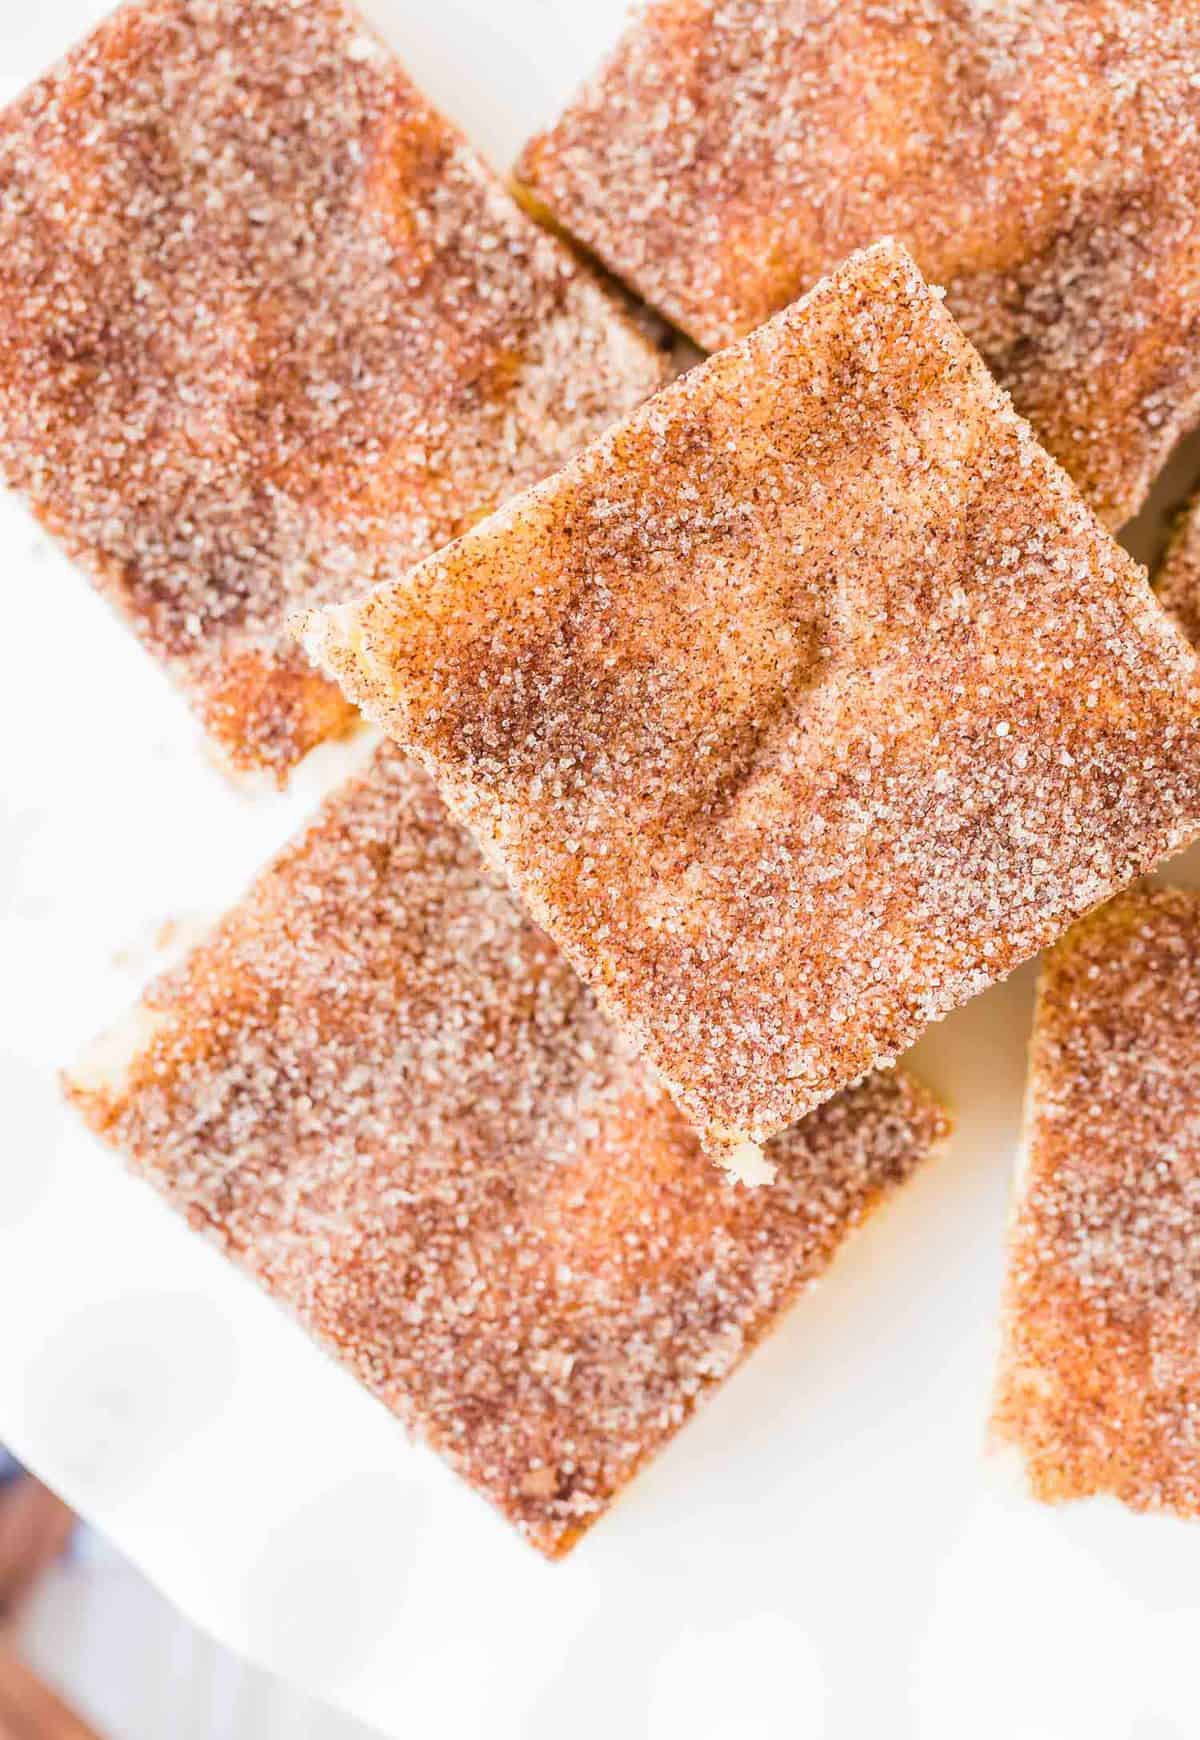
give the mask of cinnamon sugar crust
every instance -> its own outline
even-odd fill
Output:
[[[222,755],[235,769],[284,775],[309,748],[354,720],[344,697],[305,663],[281,625],[296,606],[343,597],[411,564],[557,464],[656,386],[663,362],[563,248],[540,232],[351,9],[334,0],[142,0],[123,9],[0,117],[0,476],[21,493],[183,687]]]
[[[1009,1252],[1004,1341],[993,1418],[995,1439],[1020,1449],[1034,1494],[1049,1503],[1106,1493],[1134,1508],[1200,1516],[1200,953],[1200,896],[1180,889],[1156,889],[1123,896],[1077,927],[1050,954],[1043,970],[1032,1047],[1026,1171],[1019,1185]]]
[[[683,378],[549,480],[390,587],[309,624],[309,642],[368,715],[422,758],[541,922],[657,1069],[714,1154],[765,1138],[912,1042],[924,1027],[1037,952],[1082,913],[1200,831],[1200,681],[1195,660],[1134,565],[1097,524],[1061,471],[1046,457],[903,250],[885,244],[856,257],[801,302]]]
[[[848,1232],[947,1135],[947,1119],[929,1095],[902,1072],[871,1078],[773,1145],[779,1184],[756,1194],[719,1185],[679,1113],[600,1015],[590,994],[494,877],[419,772],[386,745],[181,968],[151,988],[130,1029],[74,1074],[68,1090],[95,1129],[203,1232],[252,1274],[403,1420],[420,1432],[543,1553],[560,1556],[826,1265]]]
[[[657,0],[639,11],[614,53],[554,126],[527,146],[515,174],[533,202],[706,349],[742,335],[808,288],[851,251],[891,234],[907,244],[930,279],[946,285],[951,309],[1037,432],[1110,525],[1133,515],[1175,439],[1200,413],[1200,309],[1193,289],[1200,266],[1200,10],[1177,0],[796,0]]]
[[[1200,498],[1196,498],[1180,518],[1160,569],[1155,578],[1155,587],[1161,602],[1174,618],[1193,645],[1200,645]]]

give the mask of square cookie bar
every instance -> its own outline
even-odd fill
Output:
[[[562,1555],[829,1261],[848,1232],[948,1134],[937,1104],[903,1072],[871,1078],[776,1142],[777,1189],[756,1194],[718,1185],[680,1114],[599,1014],[591,995],[494,877],[420,772],[385,745],[367,774],[335,795],[306,836],[284,853],[186,964],[151,989],[127,1030],[110,1038],[68,1084],[91,1124],[204,1233],[208,1234],[549,1556]]]
[[[1173,0],[1086,0],[964,4],[962,0],[795,0],[658,0],[640,10],[613,55],[551,130],[529,143],[516,172],[532,201],[707,349],[741,336],[808,288],[852,250],[892,234],[909,246],[928,277],[947,286],[951,309],[1043,440],[1111,525],[1133,515],[1176,436],[1200,413],[1200,306],[1193,289],[1200,262],[1200,8]]]
[[[1034,1494],[1049,1502],[1107,1493],[1134,1507],[1200,1516],[1200,922],[1200,895],[1175,889],[1157,889],[1123,896],[1075,928],[1048,956],[1041,980],[1031,1054],[1026,1143],[1010,1240],[1004,1338],[993,1420],[995,1440],[1019,1449]]]
[[[1136,569],[1040,448],[904,251],[884,244],[857,256],[795,306],[669,387],[563,470],[394,584],[309,623],[308,642],[370,716],[422,758],[542,923],[654,1065],[709,1147],[746,1175],[762,1172],[753,1146],[911,1043],[924,1027],[1038,951],[1073,919],[1200,831],[1200,681],[1195,660]]]
[[[0,477],[22,494],[182,687],[228,764],[281,778],[313,744],[348,727],[353,710],[298,654],[282,624],[297,605],[342,597],[412,563],[559,463],[663,379],[663,362],[563,248],[535,226],[354,13],[335,0],[136,0],[0,116]]]

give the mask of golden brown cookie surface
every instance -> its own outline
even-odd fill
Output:
[[[1134,1507],[1200,1515],[1200,1017],[1200,895],[1180,890],[1156,889],[1123,896],[1075,928],[1051,953],[1043,970],[1031,1053],[1027,1149],[1011,1233],[1004,1339],[993,1425],[996,1438],[1021,1450],[1033,1491],[1050,1502],[1107,1492]]]
[[[535,201],[648,300],[708,349],[746,332],[804,291],[854,249],[893,235],[908,246],[1033,426],[1105,520],[1116,526],[1135,512],[1173,440],[1200,412],[1200,319],[1191,287],[1200,268],[1200,239],[1192,216],[1200,193],[1200,12],[1172,0],[787,0],[659,0],[641,10],[614,54],[552,129],[529,144],[516,173]]]
[[[151,989],[131,1026],[73,1075],[72,1095],[95,1128],[150,1182],[242,1265],[546,1554],[562,1554],[822,1269],[851,1229],[947,1135],[947,1118],[903,1071],[871,1078],[773,1145],[779,1183],[755,1193],[721,1186],[679,1114],[598,1014],[591,995],[493,877],[422,775],[385,746],[365,776],[343,789],[184,966]]]
[[[307,666],[281,625],[297,605],[345,597],[418,559],[558,463],[653,389],[662,363],[560,247],[539,232],[351,9],[334,0],[142,0],[125,7],[0,118],[0,475],[23,494],[185,690],[221,753],[235,768],[283,775],[310,748],[354,719],[342,696]]]
[[[368,714],[423,758],[460,814],[501,860],[525,901],[647,1055],[713,1149],[764,1139],[914,1040],[924,1027],[1042,948],[1078,916],[1200,831],[1200,692],[1196,662],[1135,568],[1043,453],[903,251],[888,245],[859,255],[798,304],[672,385],[558,474],[392,586],[313,623],[309,640]]]

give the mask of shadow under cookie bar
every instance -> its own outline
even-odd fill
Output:
[[[545,1554],[562,1555],[828,1263],[848,1233],[948,1135],[948,1120],[933,1099],[903,1071],[870,1078],[772,1146],[780,1180],[771,1192],[721,1186],[677,1110],[601,1017],[589,992],[483,864],[424,776],[385,745],[366,774],[343,789],[182,967],[151,987],[132,1019],[69,1078],[69,1094],[95,1129],[147,1180],[245,1269]]]
[[[1155,576],[1155,589],[1161,601],[1194,646],[1200,643],[1200,499],[1194,499],[1180,517],[1161,566]]]
[[[550,130],[530,141],[514,173],[530,202],[708,350],[744,334],[807,289],[851,251],[893,234],[910,248],[927,277],[946,286],[950,308],[1044,442],[1108,524],[1119,525],[1135,513],[1176,438],[1200,415],[1200,311],[1193,290],[1199,251],[1193,214],[1200,191],[1200,13],[1176,0],[1083,0],[1076,5],[962,5],[959,0],[796,0],[785,6],[742,0],[662,0],[641,9],[614,52]]]
[[[1048,956],[1041,979],[1032,1045],[1024,1162],[1016,1187],[1004,1308],[1004,1337],[991,1424],[994,1440],[1020,1452],[1033,1494],[1049,1503],[1107,1493],[1136,1509],[1200,1516],[1200,1258],[1197,1239],[1200,1163],[1196,1084],[1200,1063],[1200,895],[1158,888],[1124,895],[1076,927]]]
[[[668,387],[563,469],[394,584],[307,622],[308,645],[371,718],[417,755],[626,1033],[645,1053],[716,1156],[762,1176],[754,1147],[913,1042],[923,1029],[1050,943],[1069,923],[1200,832],[1200,677],[1195,659],[1132,564],[1043,451],[902,248],[886,243],[854,257],[797,304]]]
[[[350,727],[355,711],[298,653],[282,626],[295,607],[346,596],[410,565],[562,461],[663,379],[663,361],[563,248],[538,230],[450,124],[434,110],[356,12],[338,0],[133,0],[0,116],[0,474],[84,568],[187,695],[222,759],[238,771],[285,775],[317,743]]]

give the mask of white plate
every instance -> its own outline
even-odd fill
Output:
[[[289,797],[250,803],[206,767],[186,713],[132,639],[8,500],[0,506],[5,611],[0,832],[0,1434],[216,1636],[394,1734],[499,1740],[777,1740],[963,1740],[1170,1740],[1197,1732],[1200,1532],[1094,1505],[1054,1514],[1026,1505],[982,1459],[1007,1195],[1021,1096],[1032,974],[1028,969],[935,1031],[915,1061],[959,1112],[954,1146],[871,1225],[831,1274],[562,1567],[547,1567],[430,1455],[407,1446],[389,1417],[79,1129],[59,1104],[54,1071],[129,1001],[161,959],[161,926],[214,915],[306,814],[338,758],[308,768]],[[503,167],[603,49],[624,11],[620,0],[377,0],[368,7],[421,81]],[[0,8],[0,95],[18,89],[105,10],[86,0]]]

